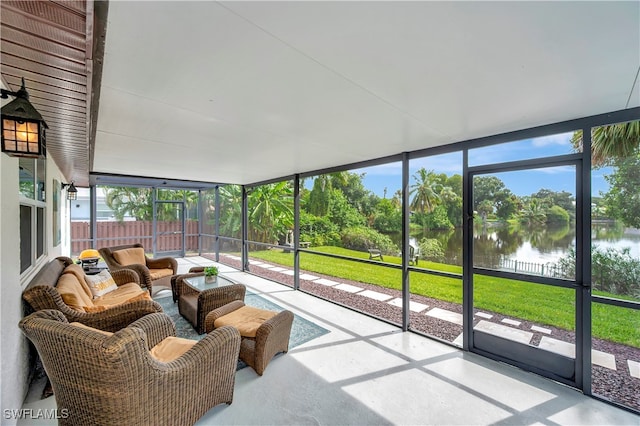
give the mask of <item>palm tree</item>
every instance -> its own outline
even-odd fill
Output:
[[[264,185],[253,188],[248,197],[249,222],[251,235],[248,237],[254,241],[271,243],[278,240],[279,236],[284,235],[287,231],[293,227],[293,191],[290,181],[284,181],[272,184]]]
[[[453,202],[460,198],[453,189],[449,186],[441,186],[440,190],[439,195],[440,200],[444,202]]]
[[[544,224],[546,221],[546,216],[544,203],[540,200],[536,198],[531,198],[531,199],[525,208],[521,212],[521,219],[529,225],[535,225]]]
[[[198,195],[197,191],[188,190],[158,189],[156,193],[156,201],[168,201],[185,202],[185,208],[187,212],[195,209],[198,204]],[[160,221],[174,221],[181,220],[180,213],[175,204],[169,203],[160,203],[156,205],[156,218]]]
[[[130,187],[105,187],[105,203],[113,212],[116,220],[123,221],[125,216],[132,217],[139,221],[149,221],[153,219],[153,207],[152,188]],[[198,206],[198,192],[190,190],[172,190],[165,189],[156,191],[156,201],[184,201],[186,209],[193,210]],[[179,210],[175,206],[170,203],[160,203],[156,205],[156,216],[158,221],[175,221],[181,219]]]
[[[396,208],[401,208],[402,204],[402,198],[403,200],[402,191],[400,190],[396,190],[391,200],[393,204]]]
[[[625,158],[632,154],[640,145],[640,120],[597,127],[592,129],[592,137],[591,150],[593,167],[600,167],[609,164],[612,160]],[[580,129],[573,134],[571,141],[576,150],[581,151],[583,144],[583,134]]]
[[[440,184],[435,180],[436,175],[432,170],[428,171],[424,168],[420,168],[413,176],[415,182],[410,189],[410,195],[414,195],[410,203],[411,210],[416,210],[423,214],[432,212],[440,201]],[[426,223],[423,221],[424,232],[427,232]]]
[[[219,188],[220,202],[220,235],[230,237],[241,238],[240,234],[242,221],[242,193],[241,186],[237,185],[224,185]]]
[[[130,216],[140,221],[147,221],[152,220],[153,213],[151,192],[151,188],[125,187],[105,187],[105,203],[113,212],[116,220],[123,221],[125,216]]]

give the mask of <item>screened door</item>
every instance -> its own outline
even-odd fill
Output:
[[[582,289],[575,280],[576,224],[577,165],[569,163],[527,169],[527,164],[486,166],[469,168],[470,201],[468,242],[471,266],[471,293],[473,320],[470,350],[504,361],[568,384],[577,385],[577,366],[581,364],[580,335],[577,309]]]
[[[184,257],[185,253],[185,203],[182,201],[155,201],[154,206],[155,219],[154,223],[155,247],[154,253],[158,257],[166,256],[177,257]]]

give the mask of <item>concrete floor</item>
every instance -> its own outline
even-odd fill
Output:
[[[197,424],[286,425],[378,425],[382,424],[431,425],[549,424],[554,425],[640,425],[639,416],[586,396],[572,389],[536,375],[454,348],[412,333],[404,333],[390,325],[269,281],[220,265],[221,272],[246,285],[248,289],[331,331],[274,358],[261,378],[250,367],[237,371],[233,405],[218,405],[209,411]],[[55,408],[54,398],[34,401],[32,397],[23,408]],[[194,264],[212,264],[207,259],[197,258],[179,259],[181,273]],[[31,421],[18,424],[46,424],[46,421]]]

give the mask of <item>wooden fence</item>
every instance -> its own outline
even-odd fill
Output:
[[[152,250],[153,221],[101,221],[97,222],[96,247],[92,247],[90,236],[90,221],[71,221],[71,251],[74,256],[86,249],[115,246],[124,244],[141,243],[149,254]],[[157,221],[157,252],[179,250],[182,246],[182,223],[173,221]],[[198,221],[187,221],[184,229],[185,239],[185,251],[198,251]]]

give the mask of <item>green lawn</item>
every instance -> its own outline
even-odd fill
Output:
[[[474,307],[480,309],[503,314],[510,317],[533,321],[541,325],[549,325],[573,331],[575,320],[575,290],[485,276],[476,276],[474,284]],[[378,285],[384,287],[401,290],[401,270],[397,269],[304,253],[300,254],[300,268],[306,271]],[[640,348],[640,311],[594,303],[592,311],[593,336]],[[462,279],[445,277],[411,271],[410,278],[411,293],[460,304],[462,303]],[[293,254],[275,250],[251,251],[249,256],[285,266],[293,267]],[[364,259],[369,259],[368,253],[329,246],[325,247],[313,247],[314,251]],[[459,274],[463,273],[461,267],[424,261],[420,261],[419,266],[428,269]],[[384,256],[385,263],[401,264],[401,258],[392,256]]]

